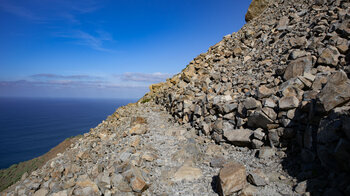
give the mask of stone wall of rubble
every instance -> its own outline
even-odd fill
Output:
[[[276,0],[268,6],[260,16],[250,21],[238,32],[224,37],[222,41],[213,46],[205,53],[199,55],[179,74],[161,84],[151,86],[151,92],[144,98],[154,98],[157,103],[165,106],[168,110],[179,123],[189,124],[198,130],[198,134],[210,137],[218,143],[227,142],[237,146],[246,146],[257,149],[263,146],[269,146],[288,149],[299,154],[304,163],[319,161],[325,168],[346,171],[350,171],[350,66],[350,52],[349,48],[350,28],[350,2],[346,0],[318,0],[314,1],[302,0]]]

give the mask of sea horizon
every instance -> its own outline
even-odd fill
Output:
[[[44,154],[67,138],[89,132],[91,128],[95,127],[115,111],[118,107],[132,103],[137,101],[137,99],[113,98],[97,98],[85,97],[83,98],[73,97],[0,97],[0,122],[1,126],[0,137],[0,169],[7,168],[14,164],[32,159]]]

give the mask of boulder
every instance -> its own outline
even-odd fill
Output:
[[[153,84],[149,86],[150,92],[153,92],[154,93],[158,91],[162,86],[163,85],[165,84],[162,82],[161,83]]]
[[[230,195],[243,189],[246,185],[246,171],[245,166],[241,164],[236,162],[232,162],[225,164],[221,170],[220,168],[219,177],[219,189],[222,195]]]
[[[193,167],[186,165],[184,165],[178,169],[174,175],[173,180],[176,181],[180,181],[184,180],[188,181],[192,181],[201,177],[202,177],[202,171],[198,168]]]
[[[272,95],[274,92],[273,90],[268,88],[264,85],[263,85],[258,88],[257,89],[257,95],[258,99],[266,98]]]
[[[246,99],[243,104],[244,104],[245,109],[249,110],[254,109],[260,107],[261,107],[261,102],[256,100],[257,99],[255,99],[251,97],[250,97]]]
[[[272,123],[274,122],[272,118],[276,119],[276,113],[272,110],[274,109],[269,108],[265,108],[266,113],[265,114],[264,110],[258,111],[254,111],[252,115],[248,117],[248,125],[249,127],[258,128],[267,128],[267,125]]]
[[[229,113],[236,109],[238,106],[236,103],[231,103],[233,104],[226,104],[223,106],[223,110],[225,113]]]
[[[147,189],[147,185],[145,181],[141,178],[137,176],[136,175],[133,179],[132,177],[130,184],[133,191],[140,193]]]
[[[337,48],[333,46],[328,46],[327,48],[323,50],[319,57],[317,61],[317,63],[332,66],[337,66],[339,59],[338,59],[340,54]]]
[[[271,1],[272,0],[253,0],[250,5],[246,14],[245,17],[246,22],[248,22],[254,18],[255,18],[261,14],[264,11]]]
[[[234,57],[235,56],[240,56],[242,53],[243,52],[241,48],[239,47],[235,47],[233,50]]]
[[[264,143],[261,141],[257,139],[253,139],[252,142],[252,148],[254,149],[258,149],[263,146]]]
[[[250,171],[247,177],[248,182],[256,186],[264,186],[268,184],[268,179],[262,171],[258,169],[255,170],[251,172]]]
[[[274,108],[276,107],[275,101],[269,98],[267,99],[265,99],[263,103],[264,108],[265,107]]]
[[[94,182],[87,177],[82,177],[77,181],[76,186],[81,188],[81,194],[90,195],[101,195],[98,187]]]
[[[227,140],[228,141],[233,144],[239,146],[249,146],[251,141],[251,136],[253,133],[254,132],[248,129],[232,129],[230,130],[224,130],[224,136]]]
[[[292,61],[289,63],[285,71],[284,76],[283,76],[285,80],[289,80],[290,79],[298,76],[302,76],[304,73],[305,72],[309,72],[311,69],[313,65],[311,56],[305,56],[307,57],[302,57]]]
[[[325,111],[329,111],[336,107],[344,104],[350,100],[350,81],[347,77],[346,73],[342,71],[338,71],[338,72],[333,73],[328,80],[327,84],[326,85],[317,96],[319,102]]]
[[[42,188],[40,189],[34,193],[34,196],[46,196],[48,194],[48,190],[46,188]]]
[[[298,107],[299,103],[299,100],[294,96],[284,96],[286,97],[282,97],[279,101],[279,108],[283,110],[287,110],[292,109]]]
[[[263,131],[263,129],[259,128],[260,129],[256,129],[253,134],[253,136],[255,139],[262,140],[264,138],[265,134]]]

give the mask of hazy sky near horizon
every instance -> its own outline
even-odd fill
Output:
[[[147,92],[150,84],[159,82],[179,72],[195,57],[219,41],[226,35],[239,30],[245,24],[244,17],[251,0],[122,0],[0,0],[0,97],[81,97],[138,98]]]

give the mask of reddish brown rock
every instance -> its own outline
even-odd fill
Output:
[[[248,22],[254,18],[260,15],[266,8],[269,5],[270,1],[271,0],[253,0],[249,7],[247,12],[245,16],[246,23],[247,22]]]
[[[219,178],[220,182],[219,186],[221,193],[221,195],[230,195],[243,189],[246,185],[246,171],[245,166],[236,162],[231,162],[226,164],[225,164],[221,170],[220,169]]]

